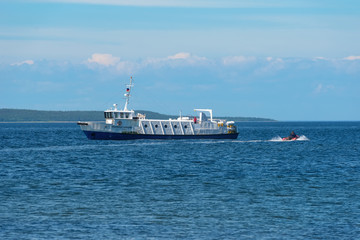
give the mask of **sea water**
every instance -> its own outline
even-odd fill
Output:
[[[302,239],[360,239],[360,122],[285,122],[263,123],[246,122],[237,124],[240,134],[237,140],[162,140],[100,141],[88,140],[75,123],[22,123],[0,124],[0,239]],[[301,141],[280,141],[293,130],[302,137]]]

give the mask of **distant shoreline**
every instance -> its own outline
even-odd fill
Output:
[[[0,109],[0,123],[75,123],[79,121],[104,121],[104,116],[103,111],[47,111],[37,110],[15,109],[6,109],[2,108],[4,109]],[[219,119],[225,119],[230,121],[241,122],[276,122],[276,120],[271,119],[267,118],[249,117],[231,117],[213,117]],[[175,120],[178,116],[174,115],[170,115],[144,110],[135,110],[136,113],[140,113],[145,114],[148,119],[157,119],[162,120],[171,118]]]
[[[20,123],[24,124],[29,123],[76,123],[79,121],[7,121],[9,122],[0,121],[0,125],[2,123]]]

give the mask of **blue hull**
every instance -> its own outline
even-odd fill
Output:
[[[85,134],[89,139],[94,140],[126,140],[147,139],[237,139],[239,133],[224,134],[202,135],[160,135],[138,134],[124,134],[120,133],[104,132],[88,131],[84,131]]]

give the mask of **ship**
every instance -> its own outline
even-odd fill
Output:
[[[105,122],[85,121],[79,121],[78,124],[89,140],[125,140],[148,139],[236,139],[239,134],[234,121],[228,121],[220,119],[214,119],[212,109],[193,109],[198,113],[198,117],[180,116],[178,118],[165,120],[161,119],[147,119],[145,114],[137,113],[133,110],[128,109],[131,92],[133,85],[133,78],[130,76],[130,82],[126,87],[126,92],[124,95],[126,101],[123,109],[118,109],[118,104],[113,104],[113,108],[104,111]]]

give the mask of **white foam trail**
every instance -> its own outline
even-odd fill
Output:
[[[267,141],[274,142],[282,142],[283,141],[281,137],[279,136],[277,136]]]
[[[297,140],[298,141],[309,141],[309,140],[305,135],[301,135]]]
[[[240,140],[234,140],[230,142],[234,142],[245,143],[254,142],[264,142],[264,140],[242,140],[244,141]]]

